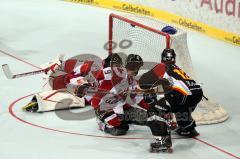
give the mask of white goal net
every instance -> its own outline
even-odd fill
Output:
[[[170,35],[162,32],[161,29],[168,25],[158,20],[147,17],[138,16],[129,14],[121,15],[111,14],[109,18],[109,39],[110,43],[109,48],[109,53],[122,53],[122,58],[126,58],[127,54],[139,54],[143,58],[144,62],[143,70],[142,71],[150,69],[155,65],[161,61],[161,53],[164,48],[173,48],[177,55],[177,65],[181,67],[185,71],[192,77],[196,79],[190,55],[187,44],[187,36],[186,32],[178,28],[174,27],[177,31],[177,33],[173,35]],[[197,124],[210,124],[217,123],[225,121],[228,117],[228,113],[224,110],[222,106],[210,100],[206,101],[204,98],[193,113],[193,118],[196,120]]]

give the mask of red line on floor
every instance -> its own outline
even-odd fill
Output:
[[[86,134],[71,132],[60,130],[55,129],[46,127],[32,123],[29,122],[24,120],[19,117],[14,113],[13,108],[17,102],[18,102],[23,99],[33,95],[34,94],[31,94],[20,98],[16,100],[10,104],[8,109],[11,116],[12,116],[19,121],[23,122],[24,123],[35,127],[52,131],[68,134],[74,135],[85,136],[92,137],[103,138],[120,139],[151,139],[153,138],[149,138],[133,137],[124,137],[108,136],[94,135]],[[207,142],[202,140],[195,137],[194,139],[197,141],[198,141],[223,153],[236,159],[240,159],[240,157],[237,156],[218,147],[211,144]],[[185,138],[172,138],[175,139],[187,139]]]
[[[220,151],[221,152],[226,154],[236,159],[240,159],[240,157],[239,157],[235,155],[220,148],[207,142],[197,138],[198,137],[193,137],[193,139],[194,139],[209,146]]]
[[[67,134],[83,136],[93,137],[104,138],[122,139],[153,139],[149,137],[150,138],[138,137],[125,137],[109,136],[97,135],[85,134],[72,132],[60,130],[46,127],[32,123],[28,122],[29,121],[24,120],[17,116],[13,110],[13,108],[17,102],[18,102],[23,99],[33,95],[34,94],[30,94],[30,95],[25,96],[18,99],[11,103],[8,109],[9,112],[11,116],[12,116],[19,121],[20,121],[31,126],[33,126],[39,128],[53,131]],[[185,138],[180,137],[178,138],[172,138],[175,139],[187,139]]]

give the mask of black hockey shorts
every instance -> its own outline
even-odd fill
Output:
[[[203,96],[203,92],[202,89],[197,89],[199,90],[195,90],[192,95],[187,96],[183,95],[180,93],[176,91],[173,91],[167,94],[165,94],[165,98],[171,106],[171,108],[172,112],[176,113],[177,112],[184,112],[189,110],[192,112],[194,111],[197,105],[201,100]]]
[[[186,96],[183,95],[178,92],[172,92],[168,94],[165,95],[166,100],[168,101],[171,106],[171,109],[174,114],[175,112],[176,119],[179,126],[185,127],[190,125],[190,129],[196,126],[195,122],[191,115],[193,111],[194,111],[198,104],[201,100],[203,96],[203,93],[201,89],[197,89],[199,90],[195,90],[192,95]]]

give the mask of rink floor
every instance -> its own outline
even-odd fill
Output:
[[[0,135],[0,159],[23,159],[27,158],[36,159],[59,158],[57,159],[74,158],[84,158],[93,159],[97,158],[112,159],[170,158],[201,159],[240,159],[240,129],[239,125],[240,117],[240,111],[239,104],[240,100],[239,93],[240,87],[239,83],[240,73],[240,48],[229,44],[206,37],[198,33],[192,32],[188,32],[188,45],[192,58],[194,67],[199,79],[207,93],[208,97],[222,104],[229,114],[230,118],[225,122],[219,124],[200,126],[197,128],[201,135],[194,139],[185,139],[173,134],[173,154],[153,154],[148,152],[149,144],[151,137],[148,127],[132,126],[130,130],[126,136],[118,137],[113,137],[105,134],[99,131],[95,119],[91,118],[86,120],[64,120],[59,117],[59,113],[53,112],[34,114],[23,112],[20,108],[30,100],[32,94],[40,91],[43,84],[42,75],[38,75],[12,80],[7,80],[2,71],[0,71]],[[32,0],[0,0],[0,51],[4,51],[18,57],[35,65],[39,66],[49,61],[55,57],[60,53],[64,53],[67,58],[83,53],[93,53],[101,57],[108,55],[103,47],[108,37],[108,15],[114,11],[77,4],[68,3],[55,0],[44,0],[40,1]],[[0,52],[0,65],[7,63],[15,73],[34,70],[35,68],[18,60],[12,58]],[[82,110],[75,110],[71,113],[78,113]]]

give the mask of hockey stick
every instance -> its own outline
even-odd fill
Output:
[[[13,79],[17,78],[24,77],[37,74],[43,73],[45,70],[45,69],[34,71],[27,72],[19,74],[12,74],[12,73],[8,65],[9,64],[3,64],[2,67],[3,71],[5,75],[8,79]]]
[[[121,94],[130,94],[143,95],[145,93],[154,93],[159,95],[163,95],[167,92],[152,90],[134,90],[128,91],[130,90],[126,91],[128,90],[121,92]],[[87,94],[96,94],[94,93],[103,94],[109,94],[118,95],[115,93],[111,92],[108,90],[103,90],[89,89],[88,91],[87,89]]]
[[[41,74],[39,73],[44,73],[46,69],[45,67],[45,69],[41,69],[36,71],[32,71],[18,74],[13,74],[11,70],[10,69],[9,65],[7,64],[3,64],[2,67],[3,71],[5,75],[8,79],[12,79],[24,77],[32,75]],[[64,56],[65,55],[61,54],[58,56],[58,59],[61,63],[63,60]]]

